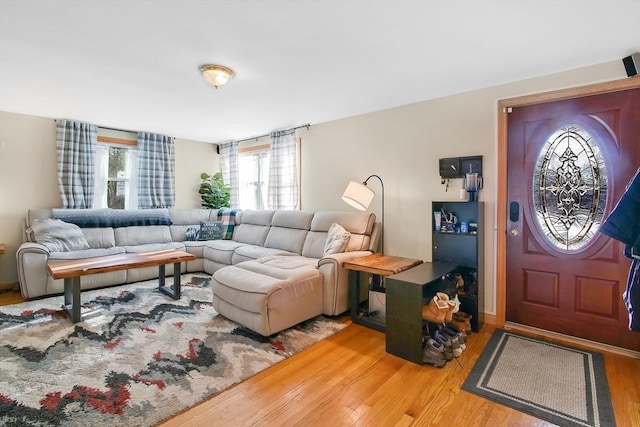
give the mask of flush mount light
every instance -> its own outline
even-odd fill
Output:
[[[199,69],[203,77],[206,81],[217,89],[217,88],[226,84],[235,74],[232,70],[228,68],[223,66],[210,64],[205,64],[207,65],[202,65]]]

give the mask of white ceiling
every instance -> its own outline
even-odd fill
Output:
[[[309,123],[313,124],[509,82],[615,60],[640,50],[640,0],[404,1],[321,1],[91,0],[0,0],[0,110],[48,117],[81,120],[113,128],[150,131],[199,141],[216,142],[246,138],[273,130]],[[197,69],[203,63],[217,63],[233,68],[237,76],[226,86],[216,91],[205,83]]]

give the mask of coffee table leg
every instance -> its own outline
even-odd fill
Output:
[[[78,323],[81,319],[80,292],[80,277],[64,278],[64,303],[66,311],[68,312],[73,323]]]
[[[159,265],[159,290],[163,293],[175,299],[180,299],[181,295],[181,285],[180,280],[181,264],[182,263],[178,262],[174,264],[174,274],[173,285],[172,290],[169,290],[169,287],[165,286],[165,265]]]

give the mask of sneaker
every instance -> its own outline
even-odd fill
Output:
[[[435,340],[433,339],[428,339],[426,343],[425,348],[423,352],[423,363],[433,365],[440,368],[444,367],[446,363],[446,360],[444,356],[444,346]]]
[[[441,332],[450,339],[452,347],[453,355],[455,357],[459,357],[462,353],[465,348],[466,350],[466,345],[463,343],[461,343],[461,335],[446,327],[441,328]]]
[[[455,325],[451,324],[447,324],[443,329],[448,335],[452,336],[456,336],[460,345],[463,350],[466,349],[466,333],[455,326]]]
[[[437,330],[434,334],[433,339],[437,342],[443,345],[444,349],[444,356],[446,361],[452,360],[454,356],[451,341],[448,337],[441,332]]]

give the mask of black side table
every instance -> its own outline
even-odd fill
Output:
[[[447,274],[455,270],[456,266],[442,263],[426,262],[409,270],[390,276],[386,280],[386,352],[418,364],[422,364],[422,337],[423,333],[422,310],[423,305],[439,291],[443,288],[442,278]]]
[[[358,311],[360,300],[360,272],[364,272],[376,275],[385,276],[389,276],[411,268],[417,265],[422,264],[422,260],[391,256],[376,253],[371,255],[344,262],[342,266],[350,271],[349,284],[350,288],[349,291],[351,318],[354,323],[366,326],[385,333],[385,324],[364,316],[359,315]]]

